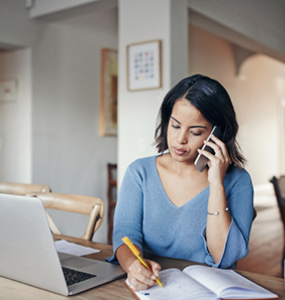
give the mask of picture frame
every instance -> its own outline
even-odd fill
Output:
[[[161,53],[161,47],[162,43],[161,40],[153,40],[149,41],[127,45],[127,88],[129,91],[133,91],[151,89],[157,89],[162,87],[162,76]]]
[[[116,49],[103,48],[101,51],[101,57],[102,61],[101,66],[101,92],[100,115],[100,135],[105,136],[117,136],[117,106],[118,66],[118,54]]]

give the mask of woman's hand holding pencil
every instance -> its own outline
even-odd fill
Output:
[[[129,239],[128,237],[124,237],[122,240],[128,247],[135,256],[136,257],[138,261],[133,263],[135,264],[133,265],[137,265],[137,262],[138,262],[142,265],[147,269],[154,273],[153,274],[151,277],[152,279],[156,281],[156,282],[159,286],[163,287],[162,283],[161,282],[158,277],[158,275],[159,269],[157,268],[158,264],[154,263],[154,268],[152,269],[150,265],[140,256],[140,252],[139,251],[135,246]],[[135,267],[136,266],[131,266],[131,268]],[[152,264],[149,260],[148,262],[151,264]],[[134,289],[135,289],[132,285],[131,287]]]

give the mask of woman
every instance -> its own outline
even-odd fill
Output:
[[[243,168],[245,160],[241,154],[236,139],[238,128],[234,109],[228,93],[217,81],[201,75],[195,75],[184,79],[169,91],[164,99],[160,109],[160,121],[155,134],[159,155],[136,160],[127,168],[120,190],[115,215],[113,238],[114,256],[108,261],[118,261],[128,275],[129,282],[134,290],[145,289],[155,284],[154,279],[159,275],[160,265],[148,259],[151,271],[142,266],[122,241],[122,237],[127,236],[141,251],[156,255],[189,260],[207,264],[213,267],[224,268],[234,268],[234,263],[248,254],[248,245],[253,213],[253,190],[250,176]],[[201,174],[193,164],[199,152],[208,158],[207,166]],[[215,124],[222,131],[222,139],[211,136],[212,142],[206,140]],[[200,148],[205,144],[214,150],[214,155]]]

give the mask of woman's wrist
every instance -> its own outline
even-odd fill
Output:
[[[117,250],[117,258],[121,266],[126,273],[129,273],[129,269],[133,262],[137,260],[136,258],[126,245],[121,245]]]
[[[220,211],[225,211],[227,204],[226,198],[224,185],[222,184],[218,184],[214,185],[210,185],[210,191],[208,203],[208,212],[213,212],[217,211],[222,212]]]
[[[210,193],[213,189],[213,191],[222,192],[224,191],[224,183],[221,181],[215,181],[217,182],[213,182],[209,184],[210,189]]]

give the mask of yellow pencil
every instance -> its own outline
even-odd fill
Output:
[[[129,239],[128,237],[123,237],[122,240],[129,248],[132,252],[137,258],[143,266],[144,266],[149,270],[151,270],[149,266],[143,259],[140,255],[140,253],[138,249],[135,246]],[[161,282],[158,277],[156,277],[156,281],[159,286],[163,287],[162,283]]]

